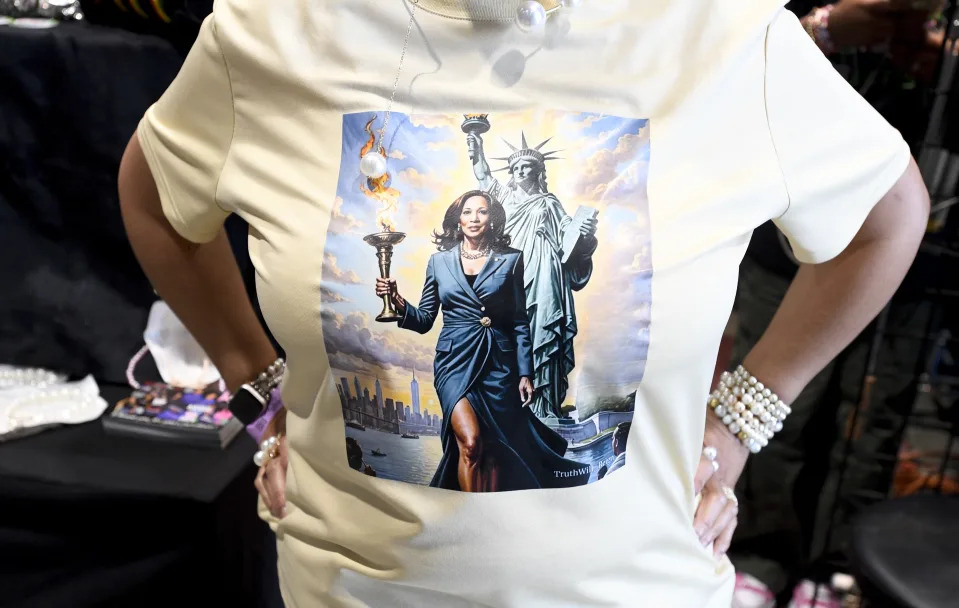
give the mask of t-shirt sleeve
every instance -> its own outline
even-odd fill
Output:
[[[198,37],[175,79],[159,100],[147,110],[137,129],[138,139],[156,183],[164,213],[176,231],[188,240],[199,243],[209,242],[217,235],[229,213],[216,200],[217,184],[232,140],[234,120],[231,86],[226,64],[217,39],[214,18],[211,14],[203,23]]]
[[[909,148],[902,136],[843,79],[806,33],[795,15],[783,10],[774,18],[767,31],[765,92],[768,125],[788,193],[788,208],[774,221],[788,238],[798,260],[807,263],[824,262],[841,253],[859,230],[871,210],[905,172],[911,157]]]

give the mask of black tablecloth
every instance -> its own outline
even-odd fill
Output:
[[[0,26],[0,274],[0,362],[44,366],[78,375],[93,373],[99,379],[121,383],[128,358],[140,347],[148,310],[155,296],[134,258],[124,232],[118,208],[116,178],[122,152],[144,111],[168,86],[182,63],[182,56],[164,39],[81,23],[37,31]]]
[[[44,366],[78,377],[91,373],[102,383],[123,383],[127,361],[140,348],[148,311],[156,296],[134,259],[123,230],[116,194],[116,175],[123,149],[146,108],[164,91],[182,63],[183,53],[163,39],[84,23],[68,23],[49,30],[0,29],[0,363]],[[268,528],[256,518],[252,440],[242,434],[226,451],[192,449],[177,445],[110,437],[95,423],[65,427],[0,444],[0,606],[77,607],[96,606],[277,606],[274,542]],[[227,227],[249,290],[253,285],[245,245],[246,225],[233,217]],[[111,405],[128,388],[103,389]]]
[[[251,467],[256,444],[246,433],[241,433],[225,450],[205,449],[128,437],[105,434],[98,419],[94,422],[73,426],[65,426],[29,437],[0,444],[0,477],[26,479],[46,483],[65,492],[111,495],[149,495],[170,499],[182,499],[211,504],[227,489],[231,482]],[[106,385],[101,387],[101,393],[111,406],[132,391],[128,386]]]
[[[105,435],[100,421],[49,430],[36,435],[0,444],[0,606],[84,607],[157,605],[255,607],[277,605],[274,540],[267,526],[256,518],[252,455],[257,446],[245,433],[224,450],[194,449],[173,444]],[[103,394],[111,403],[130,390],[123,387],[102,387]]]
[[[0,26],[0,284],[0,362],[46,367],[80,377],[92,372],[98,380],[121,383],[129,359],[140,347],[149,308],[156,296],[136,262],[124,231],[118,205],[116,179],[121,155],[142,114],[165,90],[181,66],[184,55],[165,39],[80,22],[37,31]],[[253,274],[246,245],[247,225],[235,215],[227,223],[227,231],[257,314]]]

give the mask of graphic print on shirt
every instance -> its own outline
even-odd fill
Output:
[[[407,116],[393,112],[382,140],[383,113],[344,114],[342,152],[338,186],[324,253],[321,293],[324,340],[343,413],[349,467],[368,475],[461,491],[500,491],[577,486],[599,480],[625,465],[625,445],[648,350],[652,275],[646,182],[650,148],[648,120],[584,113],[543,111],[510,113]],[[387,157],[387,173],[376,179],[361,174],[360,158],[375,148]]]

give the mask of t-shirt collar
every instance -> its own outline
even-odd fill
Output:
[[[476,21],[504,21],[513,20],[516,15],[516,10],[523,0],[418,0],[418,8],[434,14],[457,19]]]

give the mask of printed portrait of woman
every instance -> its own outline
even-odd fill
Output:
[[[401,316],[398,327],[423,334],[431,330],[441,309],[443,316],[434,362],[434,384],[443,412],[441,439],[443,454],[430,486],[472,492],[484,492],[582,485],[588,481],[589,467],[564,457],[568,442],[538,419],[528,407],[534,398],[532,382],[533,361],[524,284],[524,264],[522,252],[509,247],[510,237],[504,234],[506,215],[502,205],[486,192],[476,190],[463,194],[447,208],[441,229],[432,234],[438,251],[428,259],[425,284],[417,307],[403,298],[395,279],[377,279],[376,295],[389,295]]]

